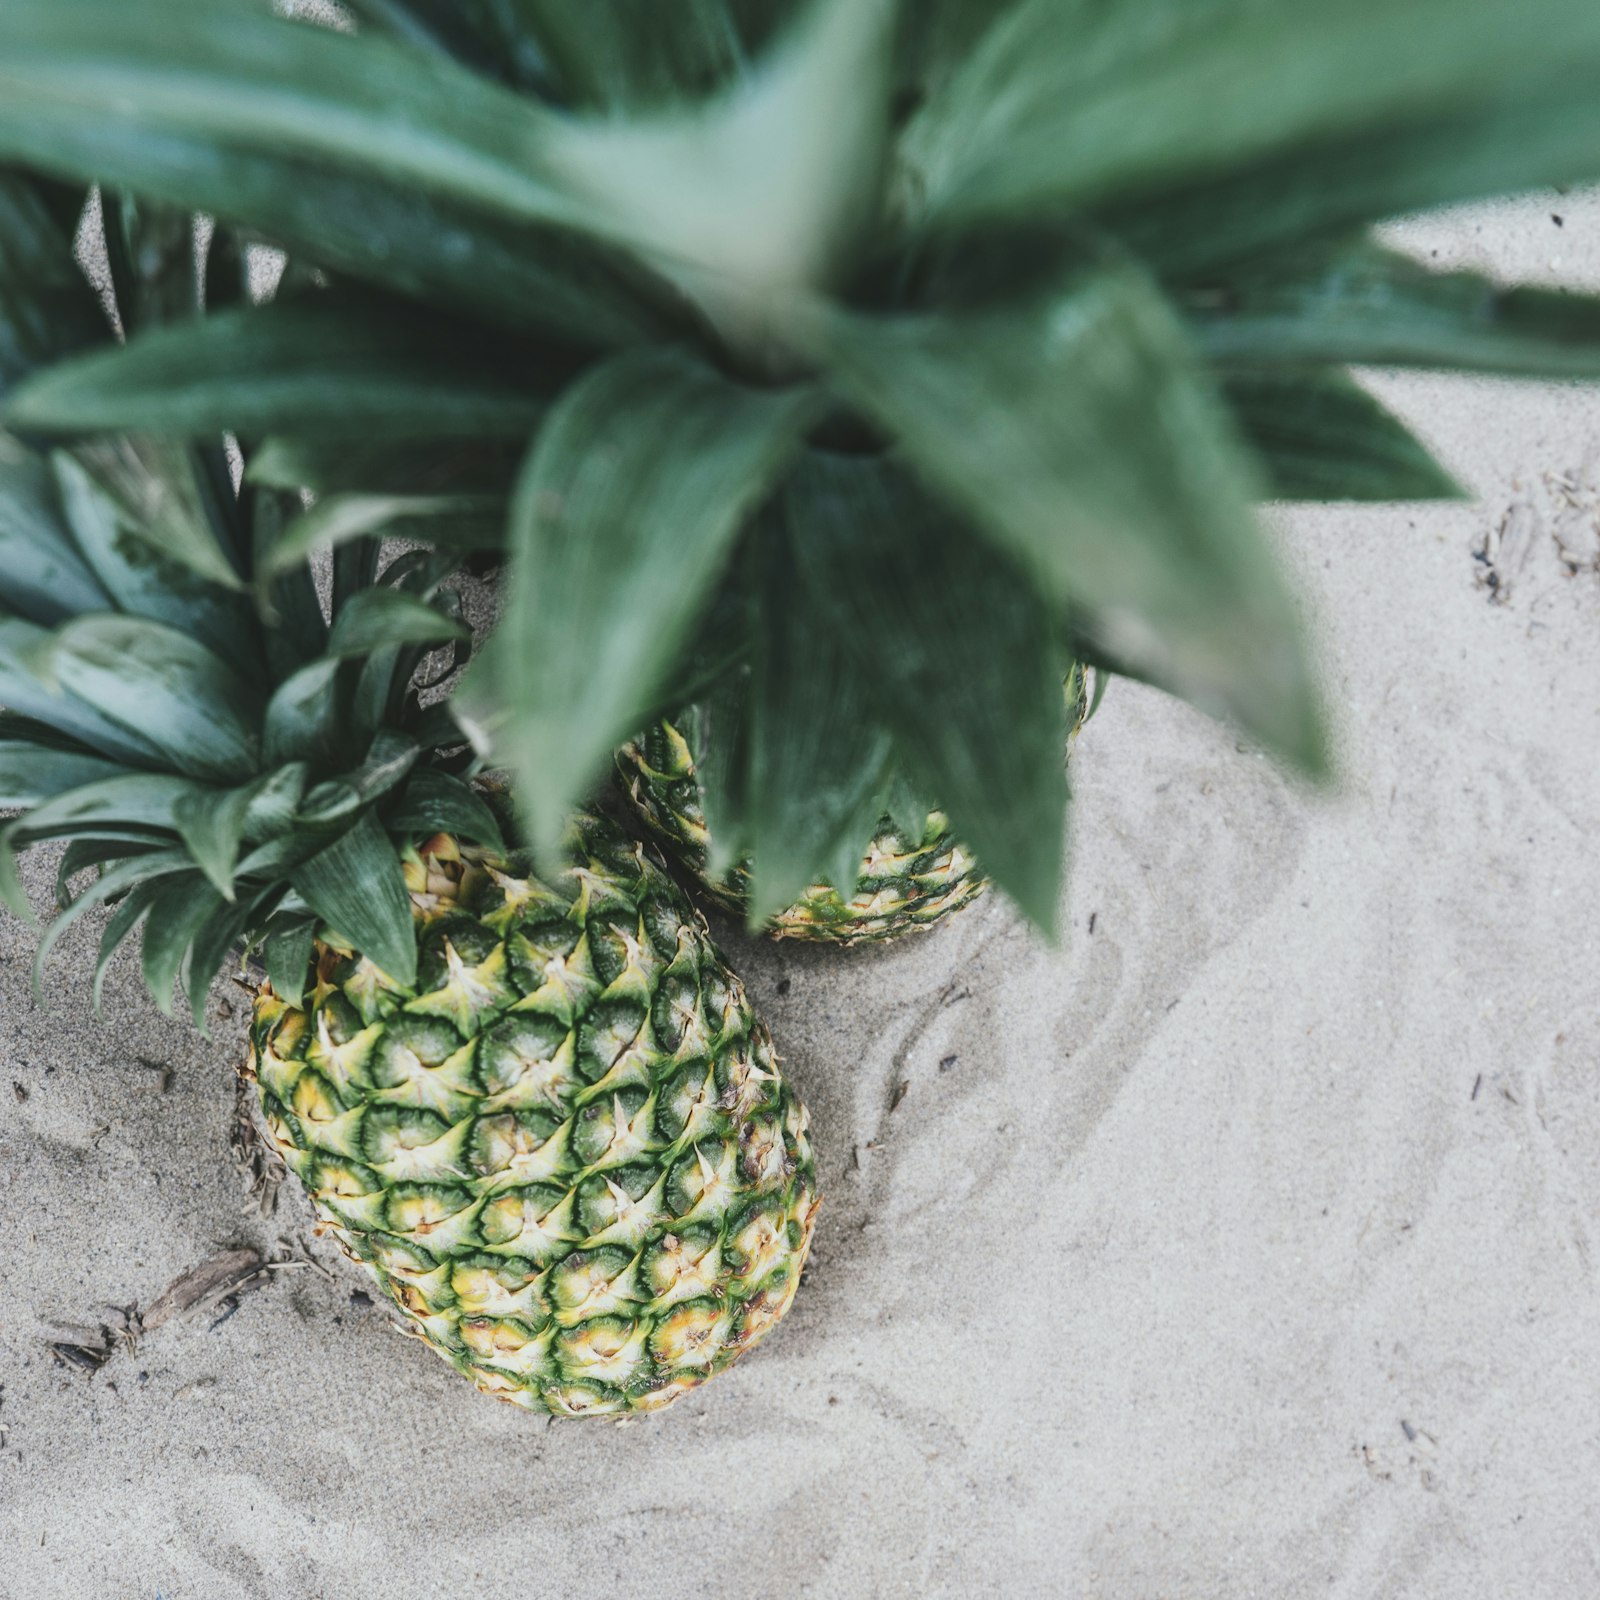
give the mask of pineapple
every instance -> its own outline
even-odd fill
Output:
[[[974,858],[953,834],[946,814],[934,809],[921,818],[914,803],[903,818],[885,813],[876,824],[848,897],[827,880],[810,886],[802,899],[769,918],[765,930],[774,938],[849,945],[887,939],[931,927],[976,900],[988,886]],[[740,860],[724,872],[716,871],[695,758],[682,718],[662,721],[618,751],[617,764],[622,794],[641,823],[713,904],[735,916],[749,913],[750,862]],[[1070,727],[1068,752],[1091,711],[1084,672],[1076,668],[1065,681]]]
[[[441,586],[454,557],[391,547],[369,532],[339,545],[320,593],[308,556],[329,514],[271,490],[235,493],[222,452],[126,435],[59,450],[0,432],[0,812],[0,894],[28,915],[12,859],[30,847],[62,843],[58,915],[40,944],[38,974],[61,931],[95,908],[109,906],[93,993],[119,949],[138,937],[147,986],[167,1011],[178,982],[200,1021],[210,981],[241,947],[258,950],[267,975],[254,1004],[250,1060],[270,1134],[342,1248],[367,1267],[420,1336],[488,1393],[529,1409],[567,1416],[659,1409],[754,1347],[792,1303],[818,1204],[804,1109],[779,1075],[770,1039],[679,888],[612,824],[580,817],[553,862],[540,867],[505,847],[500,819],[444,706],[422,704],[424,663],[442,647],[457,661],[471,643],[455,595]],[[71,260],[71,200],[0,171],[0,314],[29,337],[0,344],[0,390],[56,339],[106,340],[112,331]],[[112,250],[117,308],[126,325],[195,293],[188,221],[130,209],[111,221],[133,248]]]
[[[308,1191],[323,1228],[372,1273],[428,1345],[495,1399],[564,1417],[658,1410],[735,1361],[773,1329],[794,1298],[819,1202],[804,1110],[779,1073],[768,1033],[676,886],[610,824],[584,817],[574,826],[574,863],[546,884],[522,861],[487,854],[440,834],[408,854],[405,871],[419,930],[419,982],[401,987],[342,940],[319,942],[304,1000],[294,1004],[265,985],[255,1007],[250,1061],[274,1144]]]

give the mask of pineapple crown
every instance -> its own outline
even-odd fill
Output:
[[[0,705],[0,806],[20,813],[0,825],[0,893],[26,916],[14,855],[42,842],[64,841],[57,881],[59,912],[40,945],[40,965],[61,933],[91,907],[114,904],[101,945],[95,999],[111,956],[142,927],[143,976],[165,1009],[178,979],[199,1017],[208,984],[239,940],[264,944],[269,971],[297,993],[317,926],[330,925],[401,983],[413,980],[416,955],[406,880],[396,844],[446,828],[495,844],[499,830],[480,798],[438,758],[462,739],[449,717],[422,709],[419,666],[441,648],[458,664],[469,640],[455,595],[440,586],[454,560],[423,547],[388,558],[370,533],[343,543],[328,575],[326,612],[308,552],[317,530],[298,495],[236,486],[224,445],[109,434],[67,449],[0,433]],[[70,226],[83,199],[12,173],[0,180],[0,390],[63,347],[109,341],[112,325],[73,261]],[[113,312],[130,329],[195,312],[192,219],[128,204],[107,215]]]
[[[327,538],[372,526],[341,507],[383,501],[435,543],[492,547],[506,558],[503,620],[458,703],[461,719],[514,770],[534,843],[548,849],[620,740],[657,709],[698,701],[708,817],[730,852],[747,848],[783,882],[808,882],[876,788],[904,779],[938,802],[1002,886],[1042,925],[1054,920],[1062,865],[1061,678],[1074,657],[1181,692],[1315,773],[1326,766],[1318,694],[1291,596],[1252,511],[1261,497],[1396,500],[1461,493],[1415,438],[1348,376],[1352,362],[1593,379],[1600,374],[1600,308],[1590,299],[1429,272],[1373,240],[1370,223],[1402,212],[1600,173],[1600,8],[1579,0],[914,0],[346,0],[336,30],[274,16],[265,0],[7,0],[0,12],[0,156],[65,179],[219,218],[219,238],[264,237],[320,276],[271,304],[227,303],[40,373],[11,399],[10,424],[62,440],[135,427],[166,438],[247,437],[250,481],[319,491]]]

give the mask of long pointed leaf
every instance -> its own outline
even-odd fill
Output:
[[[434,646],[471,637],[469,628],[419,597],[398,590],[368,589],[355,594],[340,612],[329,635],[328,655],[343,658],[366,655],[390,646],[410,644]]]
[[[12,711],[38,721],[123,764],[135,767],[151,767],[161,765],[161,750],[147,738],[107,716],[94,705],[71,694],[41,672],[41,659],[49,649],[53,635],[33,623],[0,617],[0,702]]]
[[[1475,272],[1436,273],[1405,256],[1365,240],[1278,253],[1193,281],[1179,295],[1199,348],[1215,362],[1356,364],[1462,370],[1541,378],[1600,378],[1600,296],[1528,287],[1504,287]]]
[[[370,37],[360,39],[275,18],[251,6],[204,0],[144,0],[136,14],[118,0],[8,0],[0,24],[0,145],[10,126],[30,121],[35,129],[73,129],[88,120],[135,140],[159,134],[203,134],[248,148],[276,149],[364,171],[526,220],[559,220],[571,205],[540,173],[539,153],[554,119],[527,101],[446,62]]]
[[[1272,497],[1287,500],[1382,502],[1471,498],[1398,419],[1340,369],[1282,370],[1227,374],[1222,389],[1245,434],[1266,463]]]
[[[398,799],[389,807],[384,821],[391,833],[423,838],[442,830],[463,837],[493,851],[503,853],[506,847],[498,822],[487,804],[463,781],[436,769],[421,769],[409,778]]]
[[[177,808],[184,798],[194,792],[197,786],[186,779],[163,774],[125,774],[95,780],[86,785],[60,793],[32,807],[11,825],[11,831],[21,840],[49,839],[97,829],[104,823],[117,828],[164,832],[174,830]]]
[[[895,738],[899,758],[940,801],[989,872],[1037,926],[1048,932],[1056,927],[1063,866],[1063,815],[1067,796],[1061,755],[1065,737],[1061,676],[1049,615],[1008,562],[990,553],[950,516],[882,461],[813,455],[784,496],[797,558],[810,591],[858,656],[862,674]]]
[[[313,553],[333,549],[353,539],[386,532],[397,538],[396,525],[425,523],[429,532],[439,529],[441,520],[468,513],[482,514],[490,503],[503,512],[503,503],[457,496],[381,495],[338,494],[323,500],[285,526],[277,538],[258,556],[257,581],[271,580],[303,564]],[[448,526],[442,529],[447,542],[453,537]]]
[[[933,214],[949,222],[1127,202],[1140,193],[1162,193],[1256,161],[1378,131],[1401,136],[1480,109],[1482,100],[1506,92],[1536,97],[1564,73],[1600,66],[1600,13],[1586,0],[1477,0],[1465,10],[1457,0],[1346,0],[1335,6],[1296,0],[1224,0],[1180,6],[1067,6],[1059,0],[1026,0],[1002,20],[924,113],[916,136]]]
[[[258,691],[215,654],[182,632],[147,619],[98,615],[75,619],[50,636],[46,669],[62,686],[162,751],[179,772],[201,779],[228,781],[253,774],[260,753],[257,730],[261,708]]]
[[[745,514],[760,500],[797,444],[816,402],[807,391],[770,395],[742,389],[683,356],[651,353],[614,358],[572,388],[557,406],[530,456],[512,510],[505,614],[496,640],[494,693],[509,714],[503,749],[520,780],[527,825],[537,849],[555,851],[568,807],[581,799],[650,702],[704,606]]]
[[[659,0],[604,0],[578,7],[561,0],[510,0],[507,10],[524,39],[523,54],[543,62],[569,101],[620,112],[704,97],[729,78],[744,59],[743,44],[729,0],[678,0],[666,6]]]
[[[397,852],[375,815],[368,811],[354,827],[293,871],[290,880],[296,890],[326,923],[402,987],[409,987],[416,979],[417,951],[411,904]]]
[[[20,740],[0,739],[0,810],[29,807],[64,793],[104,779],[129,775],[126,769],[103,757]]]
[[[1119,647],[1147,661],[1164,682],[1207,709],[1233,714],[1274,747],[1313,771],[1325,761],[1318,705],[1292,602],[1250,508],[1258,485],[1220,407],[1199,373],[1174,319],[1155,290],[1128,267],[1113,264],[1079,271],[1052,293],[1007,304],[892,320],[837,313],[815,319],[804,333],[866,412],[898,437],[915,470],[1020,562],[1058,607],[1080,606]]]
[[[176,829],[203,874],[227,901],[235,899],[233,876],[253,803],[261,789],[259,784],[226,789],[196,789],[179,799],[174,818]]]
[[[791,528],[775,514],[763,530],[759,597],[755,615],[748,813],[753,861],[749,913],[753,927],[798,900],[809,886],[829,875],[838,838],[849,831],[850,879],[836,885],[848,898],[871,825],[882,812],[875,804],[890,751],[889,736],[872,713],[871,694],[854,654],[802,584],[792,543],[814,536],[809,520],[802,515]],[[798,491],[785,501],[792,512]]]
[[[69,352],[107,339],[111,330],[95,296],[73,257],[71,232],[62,229],[38,180],[13,171],[0,170],[0,397],[21,377]]]
[[[769,52],[759,69],[696,113],[673,110],[658,117],[570,124],[553,131],[546,148],[565,184],[584,197],[602,226],[687,287],[736,336],[748,318],[761,319],[764,299],[796,285],[827,283],[846,263],[848,248],[875,216],[889,126],[894,0],[810,0],[798,25]],[[683,22],[681,3],[662,16],[661,28]],[[586,40],[593,23],[586,11],[581,25]]]
[[[507,362],[504,341],[420,314],[366,310],[330,296],[319,303],[278,303],[218,314],[199,322],[158,330],[128,344],[67,361],[33,378],[14,394],[5,412],[13,425],[51,432],[84,432],[135,428],[154,433],[202,434],[229,430],[251,435],[298,427],[365,438],[526,433],[544,412],[548,397],[525,377],[522,362]],[[565,370],[542,374],[547,386],[565,376]]]
[[[50,923],[40,940],[33,967],[35,993],[43,998],[43,976],[49,955],[63,934],[88,911],[117,898],[139,885],[193,870],[186,851],[174,850],[135,856],[109,867]],[[0,837],[0,860],[10,861],[9,835]]]
[[[111,599],[74,547],[62,516],[55,480],[46,461],[9,434],[0,432],[0,611],[49,626],[81,611],[111,608]]]
[[[73,455],[58,451],[51,459],[64,510],[78,550],[118,609],[176,627],[214,650],[249,659],[257,642],[254,620],[242,597],[202,578],[190,565],[170,559],[158,546],[165,517],[188,518],[195,510],[172,480],[154,481],[149,475],[152,458],[141,454],[145,442],[126,437],[96,441]]]
[[[188,955],[191,944],[210,918],[224,903],[219,893],[197,872],[177,875],[166,881],[153,897],[143,930],[142,965],[145,984],[164,1016],[173,1013],[173,986]]]
[[[1108,199],[1098,219],[1169,277],[1190,275],[1310,236],[1325,236],[1403,213],[1546,186],[1589,182],[1600,174],[1600,100],[1594,95],[1595,67],[1578,61],[1549,84],[1528,85],[1515,79],[1478,96],[1451,116],[1414,127],[1375,126],[1308,148],[1286,153],[1168,194],[1120,203]]]

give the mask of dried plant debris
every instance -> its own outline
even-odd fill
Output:
[[[50,1342],[50,1351],[58,1365],[90,1375],[102,1368],[117,1348],[128,1345],[131,1341],[129,1325],[125,1319],[132,1308],[127,1308],[110,1321],[99,1324],[94,1328],[78,1326],[60,1328],[61,1338]]]
[[[93,1327],[73,1326],[58,1328],[60,1337],[50,1342],[51,1354],[60,1365],[92,1376],[120,1349],[132,1350],[142,1337],[182,1318],[216,1313],[209,1325],[213,1330],[237,1311],[241,1298],[264,1285],[277,1270],[307,1264],[285,1252],[269,1257],[252,1246],[233,1246],[220,1251],[179,1275],[142,1311],[137,1304],[109,1308],[109,1315]]]
[[[1488,590],[1491,604],[1508,604],[1516,584],[1524,573],[1543,527],[1542,515],[1530,499],[1521,499],[1512,504],[1498,523],[1487,530],[1474,555],[1481,568],[1476,578],[1479,586]]]
[[[230,1143],[236,1162],[244,1177],[250,1204],[260,1217],[270,1217],[276,1210],[279,1192],[287,1174],[285,1163],[266,1138],[256,1120],[254,1112],[255,1097],[252,1082],[242,1074],[236,1077],[234,1109],[230,1131]]]
[[[267,1259],[254,1247],[238,1247],[225,1250],[183,1273],[163,1290],[138,1319],[138,1333],[152,1332],[177,1318],[194,1313],[226,1308],[227,1302],[260,1287],[269,1278],[274,1267],[283,1264]]]
[[[1552,502],[1551,533],[1561,565],[1570,577],[1583,572],[1600,572],[1600,462],[1592,458],[1581,469],[1572,473],[1546,473],[1545,482]]]

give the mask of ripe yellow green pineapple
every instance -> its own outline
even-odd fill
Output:
[[[263,990],[252,1027],[252,1065],[275,1144],[310,1195],[323,1226],[372,1273],[429,1345],[489,1394],[525,1408],[569,1416],[658,1409],[739,1358],[784,1316],[798,1284],[819,1200],[803,1108],[778,1073],[770,1038],[674,884],[610,826],[587,817],[576,827],[574,863],[547,885],[520,864],[434,837],[406,861],[422,956],[414,992],[391,982],[369,961],[324,941],[301,1006]]]

